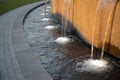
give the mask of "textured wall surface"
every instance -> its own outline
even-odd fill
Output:
[[[120,58],[120,24],[120,0],[91,0],[71,0],[70,7],[67,9],[66,10],[65,5],[64,0],[52,0],[52,4],[51,2],[52,8],[52,13],[55,19],[60,20],[62,21],[62,17],[66,18],[67,16],[68,23],[72,25],[79,33],[79,34],[82,38],[82,39],[86,41],[87,43],[92,44],[92,41],[93,27],[95,27],[94,32],[94,46],[101,48],[102,48],[102,44],[103,44],[105,40],[105,51],[106,51],[114,56],[118,58]],[[106,33],[106,37],[105,39],[105,35]],[[65,11],[68,10],[67,12]],[[67,15],[65,14],[68,13]]]

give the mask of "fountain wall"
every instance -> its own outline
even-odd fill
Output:
[[[109,13],[110,15],[112,9],[109,7],[114,6],[114,4],[115,3],[110,2],[115,0],[102,0],[105,1],[109,1],[107,2],[103,4],[102,5],[97,12],[98,13],[96,16],[96,11],[98,6],[99,0],[71,0],[71,2],[70,6],[68,10],[68,14],[67,19],[69,24],[75,28],[79,34],[80,37],[89,44],[93,43],[92,42],[93,24],[94,26],[95,16],[96,18],[95,31],[94,42],[94,46],[101,48],[102,46],[102,41],[103,43],[107,22],[108,24],[108,18],[111,17],[111,19],[109,25],[110,26],[107,31],[107,35],[105,43],[105,51],[110,54],[118,58],[120,58],[120,25],[120,0],[117,1],[115,8],[113,12],[112,16],[109,16]],[[66,17],[65,14],[64,0],[51,0],[51,4],[52,6],[51,11],[54,18],[60,22],[62,21],[62,17]],[[68,27],[69,29],[69,26]]]

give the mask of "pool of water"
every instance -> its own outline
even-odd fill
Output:
[[[110,57],[109,55],[105,55],[104,58],[107,63],[106,65],[105,63],[105,67],[98,67],[96,68],[93,64],[91,65],[92,60],[90,60],[90,47],[86,46],[84,42],[83,41],[79,41],[74,38],[71,39],[73,40],[69,43],[65,45],[61,45],[56,43],[55,40],[61,35],[58,29],[58,24],[53,24],[57,27],[55,29],[51,29],[49,30],[45,28],[45,27],[49,25],[53,25],[50,20],[49,20],[50,18],[51,20],[49,10],[50,12],[50,7],[48,7],[48,13],[46,18],[45,19],[44,12],[44,6],[41,6],[30,13],[27,17],[25,21],[24,28],[24,30],[26,34],[27,39],[34,52],[37,57],[37,61],[38,59],[41,63],[50,74],[53,78],[55,80],[120,80],[120,61]],[[71,35],[74,36],[75,38],[75,35]],[[46,19],[47,17],[47,21]]]

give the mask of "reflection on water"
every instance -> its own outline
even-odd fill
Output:
[[[120,74],[119,76],[120,70],[120,61],[116,60],[118,61],[112,60],[114,59],[107,55],[106,54],[105,59],[108,62],[106,63],[105,61],[105,65],[104,70],[98,72],[94,72],[93,69],[94,69],[93,67],[91,72],[90,70],[91,70],[90,66],[91,67],[95,64],[88,64],[92,62],[92,60],[89,61],[90,57],[90,48],[87,46],[81,41],[77,41],[73,38],[74,40],[70,43],[66,45],[60,45],[53,42],[56,38],[57,39],[60,35],[56,28],[56,30],[47,30],[43,29],[44,27],[48,25],[48,23],[46,23],[46,21],[41,22],[40,20],[45,17],[39,14],[42,13],[42,9],[44,9],[44,7],[40,7],[32,12],[26,20],[24,27],[25,31],[27,35],[27,38],[37,58],[45,68],[51,75],[54,79],[55,80],[120,80]],[[38,22],[34,23],[36,19],[36,21]],[[98,67],[96,70],[98,69],[99,71]],[[107,66],[107,70],[106,68]]]

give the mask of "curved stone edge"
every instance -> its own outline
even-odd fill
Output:
[[[42,6],[43,4],[44,6],[44,2],[41,2],[40,4],[30,7],[26,10],[22,11],[24,12],[20,14],[16,19],[13,26],[13,32],[12,30],[13,38],[13,43],[16,55],[17,58],[21,69],[24,76],[26,80],[54,80],[51,77],[40,63],[40,62],[36,60],[36,55],[33,53],[31,48],[28,43],[26,37],[25,39],[25,34],[23,29],[23,25],[26,18],[29,13],[38,7]]]

